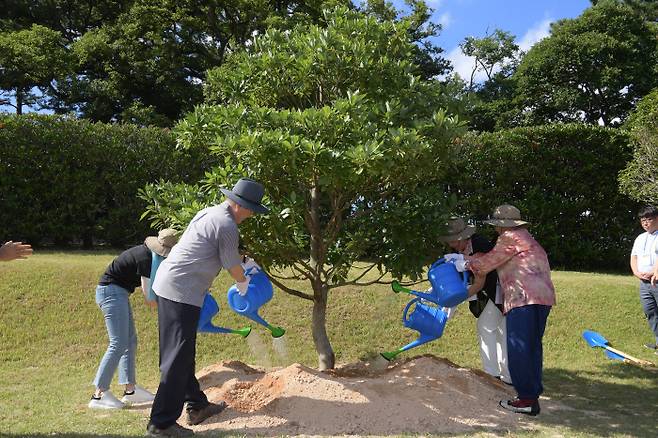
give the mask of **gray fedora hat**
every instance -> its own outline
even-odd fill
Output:
[[[264,194],[264,189],[263,185],[254,180],[246,178],[241,178],[234,186],[232,190],[224,189],[220,189],[223,194],[241,206],[250,210],[256,213],[266,213],[270,210],[267,207],[263,206],[261,202]]]

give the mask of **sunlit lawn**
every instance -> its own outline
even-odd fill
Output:
[[[144,434],[146,419],[140,411],[128,410],[108,413],[88,410],[86,405],[93,389],[91,382],[107,342],[103,319],[94,302],[94,289],[100,275],[117,252],[38,252],[28,260],[0,264],[0,436],[139,436]],[[590,348],[580,337],[584,328],[599,331],[617,348],[638,357],[656,362],[658,357],[640,346],[652,339],[638,301],[636,281],[629,275],[609,275],[555,271],[553,276],[558,292],[558,304],[551,314],[545,338],[545,395],[569,407],[558,415],[543,414],[532,421],[530,430],[523,433],[513,431],[510,435],[658,437],[658,374],[655,369],[645,369],[605,359],[602,350]],[[328,316],[328,331],[339,363],[354,362],[400,346],[415,338],[414,333],[402,327],[400,314],[409,296],[394,295],[387,286],[379,285],[365,288],[343,288],[331,292]],[[281,366],[296,362],[315,367],[317,363],[310,331],[310,302],[275,291],[274,299],[260,312],[269,322],[286,328],[286,355],[275,354],[269,335],[264,329],[255,326],[250,343],[234,335],[202,335],[198,341],[197,369],[227,358],[263,366]],[[475,320],[464,306],[450,323],[441,339],[405,354],[433,353],[466,367],[479,367],[479,355],[475,340]],[[155,390],[158,381],[157,320],[155,312],[143,305],[141,294],[135,293],[132,299],[139,336],[138,381],[144,386]],[[223,274],[214,284],[214,294],[222,308],[216,323],[231,327],[240,327],[250,323],[226,309],[225,292],[230,282]],[[266,348],[252,348],[257,339]],[[121,387],[115,386],[113,392],[121,394]]]

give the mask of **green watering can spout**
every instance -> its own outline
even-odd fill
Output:
[[[390,352],[383,352],[379,354],[385,359],[390,362],[392,360],[400,353],[403,351],[399,349],[398,350]]]
[[[273,338],[277,338],[282,337],[285,333],[285,329],[284,329],[280,327],[271,326],[267,326],[268,328],[271,332]]]
[[[245,338],[250,335],[252,328],[249,326],[247,326],[240,329],[234,329],[232,332],[232,333],[237,334],[244,338]]]

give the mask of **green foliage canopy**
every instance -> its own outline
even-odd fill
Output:
[[[176,127],[180,144],[188,148],[206,150],[216,158],[216,167],[208,173],[201,187],[207,187],[206,205],[216,201],[217,186],[231,186],[239,176],[250,176],[264,183],[271,213],[246,222],[242,233],[247,247],[257,260],[274,274],[273,279],[282,290],[314,301],[314,337],[323,368],[333,367],[334,359],[324,326],[328,290],[346,285],[368,284],[361,281],[366,272],[379,268],[378,282],[388,273],[418,277],[424,265],[435,258],[439,225],[447,212],[440,182],[449,156],[449,142],[464,131],[462,123],[442,109],[441,87],[432,81],[424,81],[414,74],[420,69],[412,62],[415,48],[405,23],[382,22],[341,7],[325,14],[326,27],[300,25],[288,32],[271,30],[255,38],[248,51],[232,55],[222,67],[208,74],[208,100],[222,105],[200,107]],[[150,215],[164,224],[171,222],[162,208],[170,186],[148,189],[151,197]],[[278,268],[286,268],[287,278],[307,279],[312,285],[313,297],[287,286]],[[362,273],[350,278],[350,269],[357,261],[366,263]]]
[[[626,124],[634,141],[634,149],[633,158],[620,175],[620,188],[622,192],[641,202],[658,205],[658,88],[647,95],[639,102],[635,111],[629,118]]]
[[[588,9],[578,18],[559,21],[553,25],[551,35],[533,46],[522,60],[516,73],[519,97],[530,124],[541,124],[553,122],[584,121],[591,124],[597,124],[601,121],[605,126],[613,126],[624,121],[636,102],[656,85],[656,67],[657,61],[656,34],[641,15],[628,6],[612,0],[605,0]]]
[[[58,33],[43,26],[33,25],[30,29],[0,33],[0,90],[4,90],[5,95],[9,94],[13,95],[13,101],[8,97],[0,99],[0,104],[14,106],[18,114],[22,113],[23,106],[34,104],[39,96],[34,94],[33,88],[38,87],[44,90],[56,79],[64,76],[70,70],[71,58],[65,49],[62,39]]]

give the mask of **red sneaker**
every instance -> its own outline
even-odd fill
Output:
[[[517,413],[528,414],[526,415],[537,416],[540,412],[540,407],[539,403],[537,399],[521,399],[517,398],[512,400],[502,400],[499,402],[500,406],[507,410]]]

